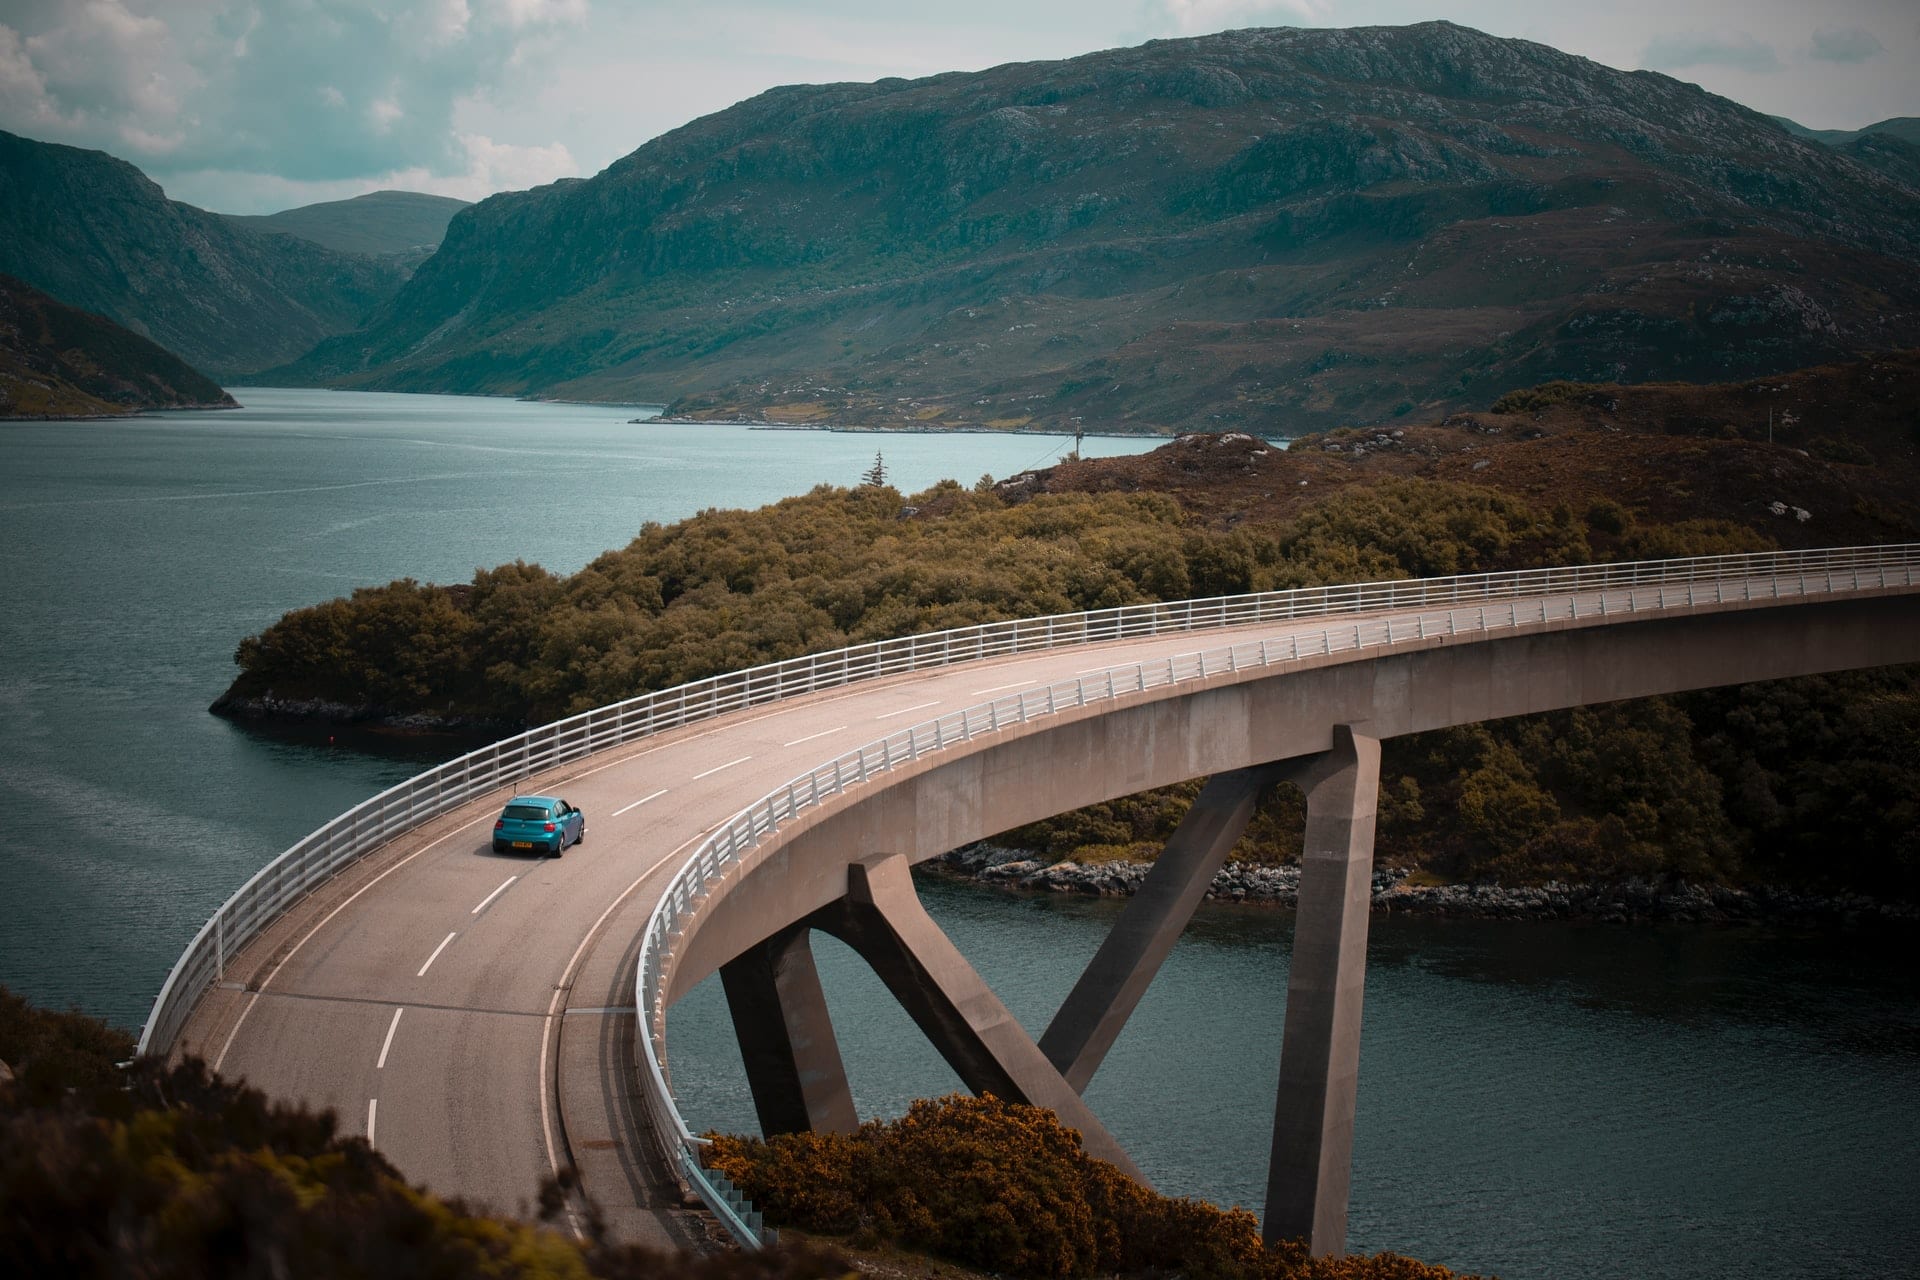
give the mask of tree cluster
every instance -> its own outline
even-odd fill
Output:
[[[1263,1246],[1256,1218],[1244,1209],[1224,1210],[1193,1199],[1161,1197],[1083,1151],[1078,1134],[1047,1110],[980,1096],[915,1101],[898,1121],[869,1121],[854,1133],[783,1134],[770,1140],[713,1134],[708,1158],[774,1222],[848,1239],[857,1247],[888,1242],[996,1273],[1047,1280],[1107,1275],[1178,1274],[1193,1280],[1448,1280],[1450,1270],[1391,1254],[1333,1259],[1313,1259],[1298,1240]]]
[[[291,613],[239,647],[236,693],[318,698],[393,714],[417,713],[511,725],[538,722],[706,676],[853,643],[1023,616],[1325,583],[1762,549],[1757,534],[1719,520],[1643,525],[1615,501],[1541,511],[1494,489],[1399,478],[1339,492],[1279,526],[1214,528],[1190,519],[1170,496],[1148,493],[1041,494],[1023,502],[946,482],[907,501],[888,486],[828,487],[754,511],[712,510],[670,526],[648,524],[634,541],[565,578],[520,562],[478,572],[471,583],[445,588],[404,580]],[[1387,743],[1378,856],[1457,878],[1517,881],[1677,876],[1722,881],[1761,877],[1920,896],[1915,810],[1920,801],[1920,684],[1911,670],[1792,682],[1466,727]],[[1076,860],[1152,857],[1184,813],[1198,782],[1095,806],[1004,835],[1005,842]],[[1268,862],[1298,856],[1298,793],[1284,787],[1263,802],[1237,856]]]

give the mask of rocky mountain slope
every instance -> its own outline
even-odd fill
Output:
[[[0,276],[0,418],[50,418],[119,415],[147,408],[234,407],[235,401],[219,386],[159,346],[101,317],[63,305],[13,277]]]
[[[266,215],[222,215],[231,223],[252,230],[293,235],[339,252],[395,259],[409,271],[432,254],[443,239],[448,221],[470,203],[454,198],[407,191],[382,190],[345,200],[318,203]]]
[[[1908,180],[1787,132],[1766,117],[1662,75],[1620,72],[1538,45],[1433,22],[1407,28],[1243,31],[923,80],[779,88],[654,140],[596,177],[492,198],[456,216],[438,253],[365,331],[329,341],[290,372],[339,385],[673,401],[680,415],[1015,428],[1300,430],[1484,406],[1502,391],[1556,377],[1626,381],[1741,376],[1812,364],[1861,347],[1920,343],[1920,191]]]
[[[171,350],[198,368],[228,380],[294,359],[325,337],[352,329],[398,290],[406,271],[392,262],[336,252],[304,239],[239,227],[219,215],[167,199],[161,189],[133,166],[100,152],[44,143],[0,131],[0,268],[68,304],[98,313]]]

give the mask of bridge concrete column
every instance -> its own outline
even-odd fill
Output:
[[[1303,1238],[1315,1256],[1344,1254],[1350,1183],[1373,849],[1379,784],[1380,742],[1343,725],[1333,728],[1333,749],[1304,763],[1294,775],[1308,799],[1303,860],[1284,1025],[1263,1234],[1268,1241]]]
[[[763,1134],[815,1131],[853,1132],[859,1124],[805,926],[792,926],[764,940],[721,967],[722,982]]]
[[[1084,1091],[1250,821],[1259,792],[1288,775],[1286,766],[1268,764],[1216,774],[1209,779],[1040,1039],[1039,1046],[1075,1092]]]
[[[881,855],[849,865],[847,897],[812,914],[805,923],[841,939],[860,954],[971,1091],[1053,1110],[1063,1124],[1078,1131],[1087,1154],[1114,1164],[1145,1186],[1146,1180],[1125,1151],[1050,1062],[1018,1022],[926,912],[913,887],[909,861],[901,855]]]

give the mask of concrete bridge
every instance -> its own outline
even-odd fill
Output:
[[[1281,1050],[1265,1231],[1338,1253],[1344,1244],[1380,739],[1448,725],[1746,681],[1920,661],[1920,545],[1724,557],[1357,585],[1108,610],[940,632],[772,664],[599,709],[500,743],[405,782],[313,833],[249,881],[198,934],[167,979],[141,1040],[144,1051],[194,1052],[276,1095],[334,1108],[417,1181],[510,1211],[528,1205],[542,1176],[572,1166],[623,1236],[672,1243],[682,1189],[695,1191],[743,1240],[757,1239],[757,1222],[703,1169],[669,1088],[667,1010],[705,976],[721,973],[763,1129],[850,1128],[856,1115],[807,941],[813,929],[839,936],[868,961],[969,1088],[1055,1108],[1094,1153],[1140,1174],[1080,1096],[1272,779],[1294,778],[1307,793],[1306,854]],[[1203,775],[1212,779],[1051,1024],[1032,1039],[918,905],[907,869],[948,849],[1067,809]],[[492,855],[488,827],[514,790],[562,794],[589,814],[588,840],[555,862]]]

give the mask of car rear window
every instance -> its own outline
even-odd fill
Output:
[[[545,820],[549,815],[548,810],[542,806],[523,804],[511,804],[505,807],[503,816],[507,818],[525,820]]]

